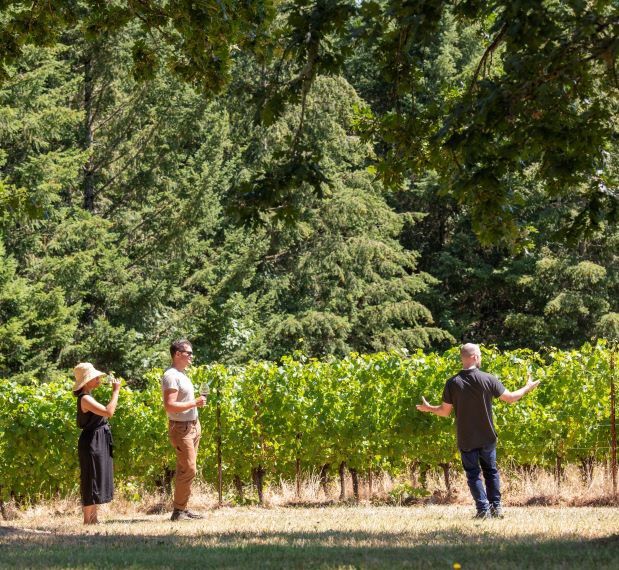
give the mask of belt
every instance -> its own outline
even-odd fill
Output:
[[[172,425],[176,424],[185,425],[189,424],[194,425],[198,424],[198,420],[189,420],[185,421],[179,420],[175,420],[169,419],[169,424]]]

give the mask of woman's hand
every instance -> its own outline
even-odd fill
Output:
[[[113,392],[119,392],[121,387],[121,381],[112,376],[110,378]]]

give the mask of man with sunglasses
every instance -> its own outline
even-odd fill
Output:
[[[194,397],[194,389],[191,381],[185,373],[193,358],[192,344],[185,339],[172,342],[170,349],[172,366],[165,371],[162,380],[163,404],[169,420],[169,439],[175,450],[177,461],[173,505],[174,509],[171,517],[172,521],[204,518],[199,514],[187,510],[187,505],[191,492],[191,486],[197,471],[196,458],[201,435],[201,428],[198,416],[197,408],[205,406],[206,399],[204,396]]]

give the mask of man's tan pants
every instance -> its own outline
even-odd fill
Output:
[[[186,510],[188,501],[191,494],[191,485],[195,477],[197,470],[196,460],[201,434],[201,428],[199,420],[184,422],[186,421],[179,421],[169,420],[169,439],[175,450],[177,459],[175,483],[175,490],[173,504],[174,509],[182,510]]]

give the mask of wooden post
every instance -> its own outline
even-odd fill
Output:
[[[353,494],[355,501],[359,502],[359,483],[358,472],[356,468],[349,468],[349,471],[351,475],[352,481],[353,490]]]
[[[557,452],[556,459],[555,476],[556,478],[557,490],[560,491],[563,477],[563,467],[562,456]]]
[[[320,486],[322,487],[325,497],[325,499],[329,499],[328,485],[329,481],[329,472],[330,464],[327,463],[322,466],[320,472],[319,479],[320,477]]]
[[[299,451],[300,446],[301,434],[297,432],[296,436],[297,444],[297,453],[295,469],[296,481],[296,498],[300,500],[301,492],[301,460],[299,456],[300,450]]]
[[[446,463],[441,463],[440,465],[443,470],[445,484],[448,495],[451,495],[452,491],[451,491],[450,468],[450,463],[448,462]]]
[[[2,491],[3,489],[1,485],[0,487],[0,513],[2,516],[4,520],[8,520],[8,518],[6,510],[4,501],[2,497]]]
[[[342,461],[339,466],[340,488],[340,495],[339,500],[341,501],[345,500],[346,496],[345,478],[345,474],[346,462]]]
[[[301,468],[300,459],[298,456],[296,459],[295,471],[296,473],[296,487],[295,494],[297,499],[300,499],[301,491]]]
[[[613,497],[617,499],[617,445],[616,422],[616,406],[615,383],[615,347],[611,345],[611,353],[610,368],[611,372],[610,377],[610,406],[611,404],[610,415],[611,441],[611,468],[613,492]]]
[[[216,390],[217,394],[216,415],[216,419],[217,439],[216,443],[217,447],[218,480],[218,505],[221,507],[223,503],[222,497],[223,491],[222,464],[222,441],[221,418],[220,389],[219,381]]]

